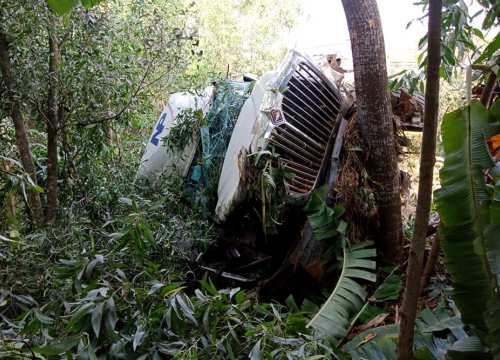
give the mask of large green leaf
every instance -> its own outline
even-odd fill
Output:
[[[415,331],[414,351],[416,360],[425,359],[434,360],[451,359],[483,359],[487,356],[480,340],[474,336],[470,336],[465,332],[463,323],[457,315],[450,313],[448,309],[439,305],[434,311],[425,307],[416,322]],[[384,360],[397,359],[396,346],[399,334],[399,324],[391,324],[365,330],[358,334],[343,346],[343,350],[349,353],[353,360],[379,359]],[[443,338],[444,333],[448,333],[447,338]]]
[[[346,210],[341,205],[337,205],[332,208],[326,204],[325,200],[328,190],[327,186],[323,186],[312,193],[310,198],[304,209],[314,233],[314,239],[319,241],[334,238],[345,234],[347,223],[340,218]]]
[[[445,156],[444,166],[440,173],[441,187],[436,193],[437,206],[441,219],[440,234],[449,270],[453,279],[455,301],[461,312],[464,322],[473,325],[480,330],[496,333],[500,331],[500,325],[492,327],[488,319],[499,316],[496,311],[498,299],[497,267],[500,242],[499,229],[491,220],[492,193],[486,184],[485,173],[495,166],[487,146],[486,139],[498,131],[493,110],[489,112],[478,102],[473,102],[470,106],[445,115],[442,126],[443,145]],[[500,341],[500,335],[496,341]],[[495,104],[494,109],[499,105]]]
[[[104,0],[81,0],[82,5],[87,9],[89,9],[99,4],[99,3],[103,1]]]
[[[50,9],[54,11],[57,15],[63,15],[69,12],[75,7],[79,4],[79,0],[47,0],[47,3]]]
[[[68,352],[70,350],[76,346],[81,339],[78,337],[69,337],[62,341],[41,346],[34,347],[32,350],[36,353],[47,356],[54,356]]]
[[[489,295],[489,282],[484,253],[477,245],[481,240],[482,235],[477,225],[481,222],[485,212],[485,204],[488,199],[482,170],[492,166],[491,159],[489,159],[482,132],[488,125],[486,111],[477,103],[473,103],[470,108],[455,111],[444,116],[442,127],[443,144],[445,155],[445,164],[440,173],[442,188],[436,192],[438,208],[441,218],[441,235],[444,241],[443,247],[447,257],[448,267],[454,279],[455,293],[455,299],[465,321],[475,325],[480,328],[484,328],[483,314],[486,308],[486,301]],[[472,114],[477,121],[470,121]]]
[[[402,285],[402,282],[400,276],[394,273],[390,273],[386,278],[382,284],[378,287],[373,295],[374,300],[378,302],[382,302],[394,300],[397,300],[399,297]]]
[[[80,3],[80,0],[47,0],[47,3],[50,9],[54,11],[57,15],[61,16],[68,13]],[[88,10],[104,0],[81,0],[81,4]]]
[[[318,331],[321,336],[333,338],[339,340],[345,336],[351,324],[352,319],[361,309],[365,302],[367,294],[363,286],[356,281],[360,279],[366,281],[375,282],[376,278],[375,270],[376,268],[376,262],[370,259],[376,256],[376,250],[370,247],[371,243],[365,242],[350,247],[344,246],[344,255],[342,271],[336,286],[330,296],[310,322],[307,327],[312,327]]]
[[[497,34],[493,40],[488,45],[484,50],[482,54],[476,59],[475,64],[481,63],[491,58],[495,53],[497,51],[500,49],[500,35]]]

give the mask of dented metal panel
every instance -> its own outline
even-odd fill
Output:
[[[251,96],[247,99],[241,110],[233,131],[225,156],[218,184],[218,199],[215,211],[218,221],[225,221],[227,216],[239,203],[243,201],[246,194],[245,173],[245,163],[247,160],[247,155],[252,152],[251,147],[252,142],[258,137],[257,133],[260,128],[259,121],[261,117],[260,106],[269,81],[277,74],[270,72],[263,75],[254,85]]]

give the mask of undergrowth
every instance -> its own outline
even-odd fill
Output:
[[[52,234],[45,232],[11,244],[9,250],[2,246],[4,254],[0,298],[1,326],[0,357],[16,359],[31,358],[130,359],[161,359],[167,356],[179,359],[201,359],[280,358],[302,358],[306,353],[323,354],[318,358],[332,359],[332,350],[314,339],[305,328],[307,319],[316,309],[314,305],[306,303],[300,309],[290,297],[288,307],[277,304],[260,304],[252,294],[240,289],[216,289],[210,279],[202,279],[194,284],[190,280],[190,270],[188,258],[168,241],[168,231],[152,230],[152,225],[137,209],[131,208],[129,214],[111,224],[85,232],[83,224],[73,233]],[[118,231],[110,233],[103,229],[113,225]]]
[[[208,277],[198,277],[193,260],[216,238],[213,224],[200,217],[185,204],[177,185],[173,182],[154,189],[141,187],[132,181],[137,164],[139,144],[130,139],[123,139],[117,150],[110,147],[95,161],[82,165],[80,175],[71,185],[65,184],[60,221],[57,226],[36,230],[20,219],[0,241],[0,358],[15,359],[161,359],[166,358],[185,359],[302,358],[307,355],[328,359],[334,358],[334,351],[325,343],[315,339],[305,325],[317,307],[308,301],[299,307],[290,297],[286,305],[274,303],[259,303],[254,292],[240,289],[217,289]]]
[[[106,146],[97,158],[80,164],[75,176],[67,178],[62,185],[61,216],[57,226],[35,230],[17,213],[18,218],[3,227],[0,239],[0,358],[11,359],[271,359],[339,359],[358,358],[361,353],[375,354],[389,343],[392,350],[394,328],[379,327],[392,311],[391,306],[398,301],[401,285],[399,280],[383,286],[368,300],[350,325],[342,348],[349,351],[350,355],[343,352],[329,339],[321,339],[306,325],[318,310],[318,305],[306,300],[298,305],[291,296],[282,304],[260,302],[254,289],[218,288],[197,266],[196,260],[215,240],[217,231],[214,225],[192,207],[183,195],[182,183],[166,179],[156,188],[144,187],[133,182],[142,144],[133,137],[124,134],[119,143]],[[264,206],[263,218],[275,219],[270,195],[275,188],[269,179],[283,179],[288,174],[275,174],[270,164],[267,169],[271,176],[261,178],[259,185]],[[374,326],[380,335],[364,338],[351,336]],[[435,331],[450,329],[446,313],[439,322],[445,323]],[[338,231],[344,234],[346,225],[335,222]],[[431,349],[435,344],[431,334],[428,339]],[[389,290],[389,295],[379,295],[381,289]]]

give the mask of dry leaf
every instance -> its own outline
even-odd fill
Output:
[[[496,134],[488,139],[488,141],[487,141],[490,148],[492,154],[495,155],[500,149],[500,134]]]
[[[371,328],[376,327],[383,323],[389,314],[387,313],[383,313],[378,315],[372,319],[367,323],[359,326],[357,329],[360,332],[364,331]]]
[[[375,333],[371,333],[367,335],[363,338],[363,340],[359,342],[356,346],[356,348],[357,348],[365,344],[370,341],[377,336],[376,335]]]

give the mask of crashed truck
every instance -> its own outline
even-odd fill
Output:
[[[245,199],[248,193],[248,183],[245,173],[248,155],[271,149],[277,155],[279,166],[294,174],[284,180],[286,196],[292,199],[307,199],[313,190],[326,181],[326,169],[330,169],[330,183],[335,177],[331,174],[339,155],[339,146],[332,152],[339,128],[345,127],[345,117],[350,105],[335,83],[334,79],[307,57],[296,51],[291,51],[276,71],[268,72],[255,81],[249,77],[242,82],[228,81],[209,87],[198,93],[176,93],[170,96],[168,103],[155,125],[138,169],[137,178],[154,183],[164,176],[180,176],[190,183],[193,195],[206,204],[208,195],[212,195],[214,215],[222,224]],[[196,114],[199,131],[187,132],[188,138],[175,142],[183,132],[181,128],[186,113]],[[213,194],[203,194],[200,189],[209,188],[208,183],[212,184]]]
[[[217,286],[250,287],[260,299],[288,302],[289,297],[305,304],[307,298],[322,298],[324,289],[331,286],[332,275],[337,274],[338,280],[331,295],[308,325],[330,336],[343,339],[356,313],[360,315],[367,293],[363,283],[358,284],[353,278],[371,282],[375,280],[375,251],[366,240],[349,248],[357,253],[347,255],[344,239],[348,237],[347,222],[338,219],[345,214],[355,232],[352,238],[365,239],[363,233],[376,219],[368,207],[342,197],[331,199],[327,189],[347,187],[359,190],[363,200],[370,189],[361,175],[364,171],[362,161],[354,151],[341,153],[342,146],[357,147],[352,93],[347,92],[335,81],[330,68],[322,68],[300,53],[291,51],[276,71],[268,72],[255,81],[223,81],[196,94],[178,93],[171,96],[168,104],[155,125],[139,167],[137,178],[162,185],[164,176],[183,180],[183,201],[187,197],[193,208],[202,209],[221,224],[216,241],[199,251],[185,239],[179,245],[188,250],[195,264],[192,272],[205,276],[210,273]],[[421,113],[420,105],[403,92],[392,94],[393,112],[401,122],[414,122],[416,113]],[[276,226],[272,234],[268,233],[268,219]],[[273,177],[273,171],[265,173],[268,168],[286,176]],[[275,183],[266,190],[264,180]],[[279,214],[275,217],[267,215],[274,209]],[[347,207],[335,204],[339,198]],[[258,160],[263,158],[266,164],[263,168]],[[339,262],[341,250],[344,260]]]

